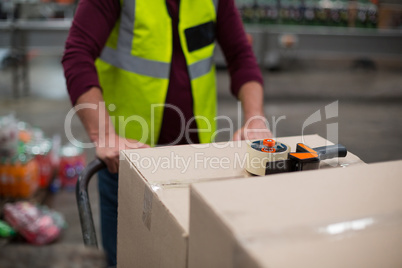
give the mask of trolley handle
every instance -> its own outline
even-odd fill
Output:
[[[93,219],[90,203],[88,192],[88,185],[90,180],[95,173],[106,167],[106,165],[103,161],[98,158],[94,159],[96,160],[91,161],[83,171],[79,177],[76,186],[76,197],[80,219],[81,227],[83,236],[84,244],[87,246],[98,247],[95,229]]]

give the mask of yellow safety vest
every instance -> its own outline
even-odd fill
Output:
[[[110,35],[100,57],[96,60],[96,64],[104,99],[116,131],[120,136],[137,140],[152,145],[158,141],[163,115],[165,101],[168,87],[172,52],[172,25],[165,0],[123,0],[121,4],[121,15]],[[216,94],[215,67],[213,63],[214,41],[214,31],[216,20],[217,0],[180,0],[178,31],[192,86],[194,120],[197,124],[200,142],[204,143],[211,142],[212,136],[216,129],[216,123],[214,119],[216,114]]]

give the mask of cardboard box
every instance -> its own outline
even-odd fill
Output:
[[[194,182],[218,180],[237,179],[251,176],[245,170],[246,142],[230,142],[226,143],[191,145],[122,151],[119,175],[119,190],[117,259],[118,267],[187,267],[188,259],[189,210],[189,185]],[[340,160],[339,164],[334,160],[322,161],[321,168],[327,168],[334,164],[340,165],[359,164],[364,163],[356,156],[350,153],[347,157]],[[304,136],[304,142],[313,147],[326,145],[327,141],[318,135]],[[303,142],[302,137],[292,137],[278,138],[277,140],[287,144],[294,148],[297,142]]]
[[[402,161],[357,166],[338,169],[300,172],[295,176],[291,173],[263,177],[195,184],[191,186],[189,261],[189,268],[206,267],[212,268],[239,267],[361,267],[402,267],[402,257],[400,253],[402,246]]]

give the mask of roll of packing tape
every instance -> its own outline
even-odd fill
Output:
[[[271,139],[266,139],[264,140],[260,140],[252,141],[247,147],[248,158],[247,159],[246,170],[250,173],[256,175],[265,176],[267,163],[276,161],[288,159],[288,155],[291,149],[290,146],[283,143],[277,142]]]

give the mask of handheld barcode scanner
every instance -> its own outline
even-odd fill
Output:
[[[290,152],[290,146],[276,141],[272,139],[265,139],[251,142],[247,148],[248,156],[246,170],[252,174],[261,176],[285,172],[300,171],[318,169],[320,161],[337,157],[344,157],[348,154],[346,148],[340,144],[312,148],[302,143],[297,143],[296,152]]]

